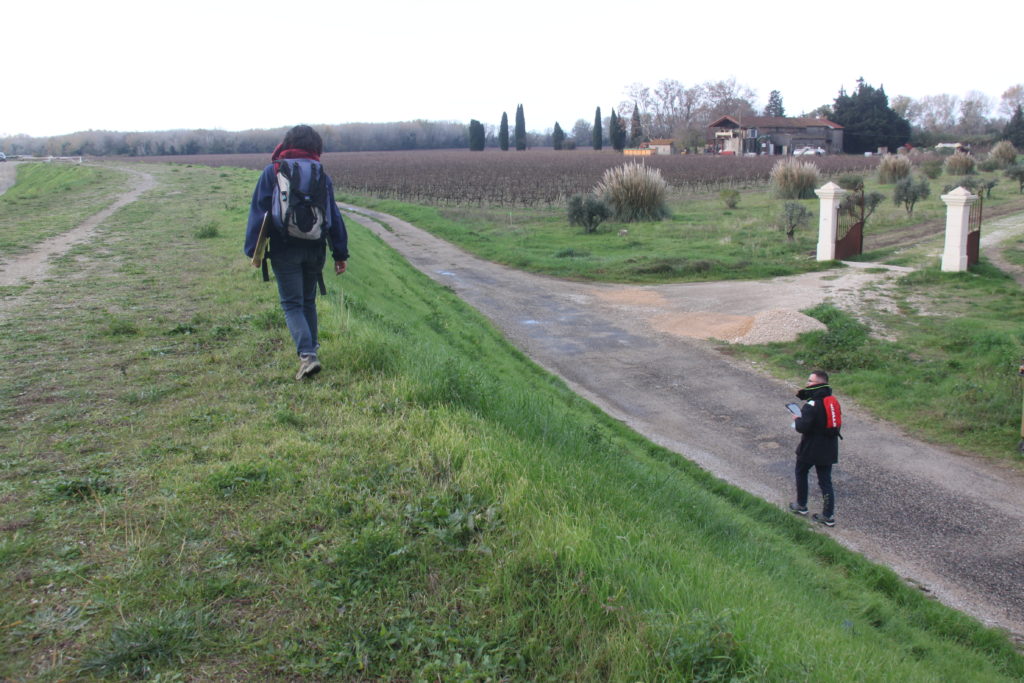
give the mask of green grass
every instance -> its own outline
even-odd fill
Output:
[[[828,331],[805,334],[795,343],[733,348],[734,353],[766,361],[779,376],[794,378],[806,373],[807,366],[829,368],[835,386],[875,413],[906,428],[917,436],[995,458],[1024,463],[1018,449],[1021,421],[1021,381],[1017,371],[1024,352],[1024,301],[1019,284],[984,262],[967,273],[943,273],[936,268],[914,272],[898,280],[892,296],[896,309],[858,310],[862,322],[828,304],[819,306],[806,312],[828,325]],[[870,333],[875,329],[898,341],[888,341]]]
[[[110,168],[60,163],[20,163],[17,169],[17,183],[0,196],[0,259],[32,249],[41,241],[70,230],[83,220],[107,207],[117,192],[124,190],[129,180],[127,174]]]
[[[287,680],[909,680],[1014,680],[1024,676],[1024,660],[1003,635],[937,603],[773,506],[728,486],[600,413],[509,346],[477,313],[406,264],[369,232],[352,225],[350,269],[321,300],[324,372],[308,383],[290,380],[296,362],[273,291],[240,254],[246,207],[256,173],[155,166],[159,187],[106,222],[96,243],[80,246],[62,261],[65,277],[16,294],[22,302],[0,318],[0,353],[16,360],[0,369],[0,679],[129,678]],[[219,235],[200,238],[195,231],[212,220]]]
[[[605,221],[595,233],[587,234],[579,227],[569,227],[566,209],[502,209],[483,207],[434,207],[348,194],[340,200],[399,216],[483,258],[528,271],[572,279],[632,283],[658,283],[701,280],[756,279],[801,273],[833,266],[815,261],[819,200],[800,200],[812,214],[809,223],[797,232],[795,242],[789,242],[777,224],[783,201],[773,198],[766,186],[742,191],[738,207],[726,209],[717,195],[670,195],[670,215],[665,221],[632,223]],[[957,180],[943,175],[931,182],[932,196],[918,203],[912,216],[891,201],[894,185],[879,185],[873,176],[865,176],[866,191],[880,191],[888,197],[869,220],[864,234],[877,235],[929,221],[944,221],[945,207],[940,198],[943,186]],[[857,260],[878,259],[898,265],[926,266],[938,260],[935,255],[942,245],[937,241],[922,252],[896,247],[865,255]],[[1004,181],[986,201],[986,211],[1016,207],[1024,210],[1024,200]],[[941,241],[941,225],[935,230]],[[980,176],[999,177],[999,172]]]

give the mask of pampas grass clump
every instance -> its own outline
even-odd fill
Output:
[[[779,160],[772,169],[770,176],[770,181],[774,194],[780,199],[809,199],[815,197],[814,191],[820,181],[819,169],[813,164],[792,159]]]
[[[1017,158],[1018,152],[1014,145],[1008,140],[1002,140],[995,145],[989,152],[988,158],[996,161],[998,168],[1006,168],[1014,164]]]
[[[659,170],[635,163],[607,169],[595,189],[595,193],[603,198],[611,208],[615,220],[625,222],[648,221],[660,221],[669,214],[666,199],[668,187]]]
[[[960,152],[956,152],[945,160],[944,167],[945,172],[950,175],[967,175],[975,172],[975,162],[972,156]]]
[[[878,174],[879,182],[883,184],[892,184],[904,178],[909,177],[912,171],[912,164],[909,158],[897,155],[887,154],[881,158],[878,168]]]

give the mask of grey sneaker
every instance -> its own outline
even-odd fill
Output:
[[[829,527],[835,527],[835,521],[834,516],[827,517],[822,514],[816,513],[812,515],[812,519],[817,522]]]
[[[300,380],[318,373],[321,369],[321,365],[318,360],[316,354],[300,354],[300,366],[295,378],[296,380]]]
[[[796,514],[807,516],[808,510],[807,506],[802,506],[797,503],[789,503],[789,510]]]

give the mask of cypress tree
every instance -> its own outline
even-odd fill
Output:
[[[483,125],[476,119],[472,119],[469,125],[469,149],[472,151],[483,151],[485,146],[485,130]]]
[[[643,133],[640,115],[637,103],[635,103],[631,121],[630,142],[630,147],[638,147],[643,140]]]
[[[509,147],[509,130],[507,112],[503,112],[499,130],[499,146],[502,151],[508,151]]]
[[[565,134],[558,122],[555,122],[552,138],[553,148],[556,150],[563,150],[563,143],[565,139]]]
[[[1024,149],[1024,111],[1019,104],[1004,129],[1004,138],[1008,140],[1018,149]]]
[[[610,117],[609,132],[609,136],[611,144],[614,150],[621,151],[625,148],[626,136],[625,123],[616,113],[614,108]]]
[[[517,106],[515,126],[515,144],[517,152],[525,150],[527,146],[526,135],[526,130],[524,113],[522,104]]]
[[[601,150],[603,145],[603,137],[601,113],[600,107],[598,106],[595,113],[595,120],[592,129],[592,145],[594,150]]]

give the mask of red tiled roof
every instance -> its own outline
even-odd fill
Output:
[[[774,117],[754,116],[738,119],[731,116],[723,116],[710,124],[708,128],[720,127],[727,121],[738,127],[747,128],[792,128],[825,127],[836,129],[843,129],[841,125],[824,118],[806,117],[793,118],[789,117]]]

